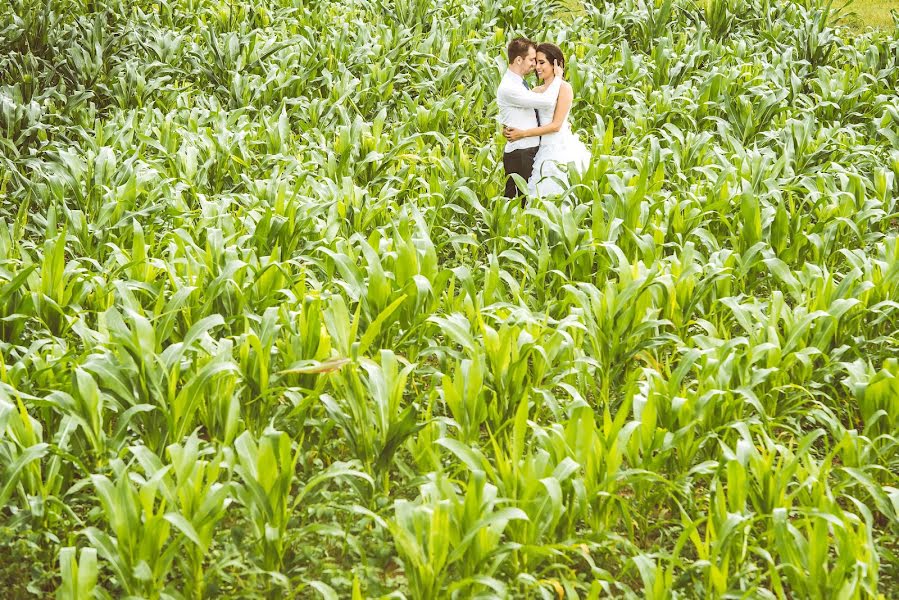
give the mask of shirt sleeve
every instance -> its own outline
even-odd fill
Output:
[[[547,89],[541,93],[533,92],[527,89],[523,86],[505,85],[500,86],[497,95],[498,99],[511,106],[522,108],[545,109],[550,109],[555,105],[559,90],[561,86],[562,78],[557,76]]]

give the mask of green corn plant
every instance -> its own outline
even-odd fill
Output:
[[[19,398],[14,405],[10,400],[4,388],[3,403],[0,407],[0,422],[3,426],[4,440],[3,449],[4,483],[0,491],[0,498],[5,505],[21,485],[24,491],[33,493],[41,488],[42,480],[39,460],[48,453],[49,446],[42,441],[43,436],[42,427],[30,417],[24,405]]]
[[[158,597],[166,591],[168,574],[173,568],[183,544],[173,539],[172,525],[166,515],[165,499],[160,492],[161,479],[167,471],[163,470],[133,482],[127,468],[122,461],[112,463],[115,480],[103,475],[92,475],[91,480],[98,500],[103,509],[103,516],[108,524],[109,531],[93,526],[87,528],[83,533],[115,575],[116,583],[126,594]]]
[[[487,422],[494,430],[508,419],[518,406],[518,399],[532,389],[540,390],[550,408],[556,408],[554,398],[544,387],[550,387],[550,383],[568,376],[568,372],[557,375],[553,373],[552,362],[571,356],[572,338],[564,328],[568,323],[560,323],[555,329],[546,324],[547,318],[521,310],[513,321],[512,313],[502,306],[494,310],[475,313],[481,336],[476,338],[470,324],[461,314],[448,317],[434,317],[430,320],[440,327],[446,336],[461,347],[470,360],[479,361],[490,395],[486,404]],[[468,410],[478,410],[471,399]],[[498,328],[494,329],[490,322],[497,322]],[[472,387],[470,393],[478,392]]]
[[[275,342],[276,351],[285,368],[277,373],[277,383],[282,384],[288,389],[295,388],[320,392],[327,383],[327,379],[323,374],[342,367],[347,362],[346,358],[331,359],[331,338],[324,323],[323,304],[321,297],[317,295],[307,294],[305,285],[298,285],[297,293],[303,297],[295,309],[280,308],[281,335]],[[308,398],[315,398],[315,394],[309,394]],[[302,407],[295,407],[302,412]]]
[[[253,527],[256,540],[260,544],[258,559],[265,570],[276,571],[281,566],[287,546],[287,530],[292,511],[291,495],[297,463],[299,456],[285,433],[268,429],[258,441],[253,439],[249,432],[245,432],[234,441],[237,460],[234,470],[243,483],[236,491],[237,498],[244,504]]]
[[[53,438],[46,437],[41,423],[30,414],[25,402],[34,402],[35,398],[21,395],[4,383],[0,382],[0,458],[0,467],[5,475],[0,490],[0,499],[5,506],[15,507],[13,514],[19,513],[17,518],[33,522],[35,527],[51,527],[62,518],[82,522],[62,499],[67,485],[72,479],[74,465],[84,470],[84,465],[69,452],[70,424],[63,422]]]
[[[207,557],[213,545],[216,527],[224,517],[231,500],[231,488],[227,481],[222,481],[224,458],[222,452],[212,453],[212,448],[201,447],[200,440],[194,432],[183,444],[172,444],[166,448],[167,460],[164,464],[156,455],[139,446],[131,449],[145,473],[158,473],[159,492],[169,509],[164,518],[177,529],[186,539],[181,550],[185,553],[186,564],[181,567],[188,582],[189,595],[199,598],[208,595],[207,566]]]
[[[482,425],[487,421],[487,400],[484,387],[484,378],[483,367],[480,362],[464,359],[458,363],[451,377],[447,375],[442,376],[441,396],[453,420],[453,424],[459,428],[460,440],[466,443],[474,443],[480,438]]]
[[[387,521],[397,550],[403,561],[410,590],[416,597],[444,597],[456,592],[468,589],[470,593],[486,587],[496,593],[505,593],[505,586],[493,577],[510,550],[502,540],[502,534],[511,521],[528,518],[518,509],[513,507],[500,508],[501,502],[495,487],[487,482],[483,472],[474,471],[463,491],[439,474],[422,486],[420,495],[415,501],[397,500],[394,505],[394,517]]]
[[[168,431],[179,440],[197,425],[198,413],[206,413],[206,422],[210,423],[204,399],[207,395],[213,395],[219,385],[229,386],[239,369],[232,360],[229,343],[222,344],[219,354],[213,355],[197,348],[197,342],[213,328],[222,324],[221,316],[215,315],[202,319],[193,325],[182,340],[169,346],[161,353],[153,324],[145,316],[133,311],[123,315],[113,308],[104,314],[107,336],[115,344],[116,352],[107,354],[113,366],[94,364],[105,385],[119,392],[122,402],[133,403],[129,408],[137,406],[151,406],[157,409],[143,414],[142,421],[156,424],[157,430],[148,432],[154,450],[166,441]],[[193,377],[182,383],[182,359],[195,356]],[[234,424],[226,420],[213,429],[213,434],[225,437],[234,433]],[[165,429],[159,430],[158,423],[165,423]],[[134,403],[134,396],[143,401]],[[130,384],[133,391],[128,390],[128,380]]]
[[[720,40],[725,38],[732,30],[741,10],[746,10],[746,7],[738,4],[732,8],[726,3],[716,0],[706,0],[701,6],[705,20],[711,35],[715,38]]]
[[[895,359],[887,358],[878,371],[861,361],[844,365],[849,376],[844,383],[852,392],[858,403],[858,417],[862,428],[870,436],[874,438],[881,434],[888,434],[896,431],[896,427],[899,422],[899,396],[897,392],[899,366]]]
[[[821,505],[800,512],[794,520],[790,519],[787,509],[777,509],[773,517],[774,547],[783,566],[781,575],[774,580],[781,586],[786,584],[792,589],[814,598],[823,598],[832,593],[855,594],[874,594],[877,587],[877,570],[863,567],[876,565],[878,561],[876,551],[870,543],[869,524],[852,513],[848,513],[832,505],[825,511],[813,510]],[[828,556],[831,548],[837,551],[835,559]],[[819,503],[827,505],[827,500],[822,498]]]
[[[618,281],[607,281],[602,290],[590,284],[567,285],[563,287],[569,298],[568,302],[578,310],[578,316],[586,325],[582,340],[588,355],[596,362],[601,384],[600,398],[604,403],[610,400],[612,384],[624,370],[624,366],[640,352],[664,345],[671,338],[661,330],[667,326],[668,322],[654,317],[659,311],[652,299],[654,286],[659,284],[654,273],[630,265],[616,247],[619,262]]]
[[[33,272],[30,278],[31,282],[32,302],[36,313],[47,328],[57,334],[65,333],[69,325],[65,309],[71,302],[77,302],[82,284],[77,263],[66,263],[65,255],[66,245],[66,233],[64,229],[54,240],[46,240],[40,269]]]
[[[618,435],[623,425],[626,411],[620,409],[614,420],[605,420],[601,427],[597,424],[594,412],[589,406],[573,409],[571,416],[564,424],[564,431],[551,437],[551,451],[559,461],[559,453],[563,452],[572,460],[579,462],[584,473],[571,481],[574,492],[568,511],[587,521],[593,531],[607,530],[617,521],[628,523],[633,522],[629,505],[622,497],[616,494],[620,487],[627,484],[627,472],[618,440]]]
[[[538,570],[548,541],[573,534],[571,528],[562,526],[564,513],[570,508],[567,504],[573,495],[569,479],[581,466],[569,457],[565,457],[558,463],[552,460],[552,455],[544,449],[526,450],[526,437],[528,410],[527,397],[524,397],[514,418],[511,435],[492,438],[492,453],[496,466],[488,472],[501,494],[511,500],[528,518],[508,525],[508,537],[522,548],[514,553],[513,562],[516,570],[522,572],[534,572]]]
[[[92,548],[82,548],[77,559],[74,547],[65,547],[60,551],[59,558],[60,572],[62,581],[56,592],[57,600],[88,600],[95,597],[97,593],[98,567],[96,550]]]
[[[641,47],[648,48],[655,40],[663,35],[667,28],[673,12],[674,3],[669,0],[653,0],[649,2],[635,2],[640,10],[640,19],[637,23],[633,33],[634,39]]]
[[[708,566],[705,576],[705,582],[711,596],[721,596],[727,593],[734,579],[739,579],[739,565],[744,562],[744,556],[748,549],[745,540],[752,522],[751,518],[741,514],[728,512],[726,495],[720,491],[720,485],[716,482],[712,485],[715,491],[709,516],[705,522],[705,536],[700,536],[693,524],[686,521],[685,525],[690,532],[691,541],[700,560]],[[729,467],[728,471],[732,473],[735,469]]]
[[[64,393],[58,392],[49,396],[54,401],[78,424],[83,435],[85,449],[92,456],[93,461],[102,463],[105,459],[109,450],[120,450],[116,447],[124,440],[120,437],[116,440],[110,440],[107,432],[108,426],[103,422],[110,417],[107,406],[107,400],[90,373],[82,369],[78,369],[72,374],[75,381],[73,387],[77,392],[74,397]],[[127,417],[122,424],[127,426]]]
[[[417,421],[417,410],[414,404],[404,402],[405,383],[414,365],[401,366],[401,362],[391,350],[381,350],[379,363],[363,359],[357,364],[352,363],[330,375],[333,394],[322,394],[321,400],[329,417],[334,420],[344,436],[354,458],[358,459],[370,474],[380,476],[386,492],[389,480],[389,469],[394,455],[409,437],[415,434],[421,426]]]
[[[270,428],[257,439],[248,431],[241,434],[235,441],[236,460],[233,469],[241,481],[233,493],[247,512],[257,550],[255,557],[261,568],[268,572],[277,573],[282,567],[290,538],[303,532],[302,524],[295,532],[291,526],[295,513],[304,508],[321,485],[331,479],[351,477],[372,481],[367,475],[349,468],[346,464],[336,463],[313,477],[303,484],[296,479],[296,472],[300,449],[294,448],[287,434]]]
[[[5,264],[2,268],[2,283],[0,283],[0,303],[3,307],[0,311],[2,318],[0,326],[0,334],[6,340],[20,339],[25,329],[25,318],[18,316],[28,314],[28,295],[25,288],[27,279],[37,265],[33,265],[23,268],[16,268],[11,260],[4,260]],[[8,248],[13,244],[8,232],[0,233],[0,238],[5,237],[2,246]],[[9,256],[9,251],[4,251],[3,256]]]

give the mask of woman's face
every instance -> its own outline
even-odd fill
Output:
[[[553,76],[553,66],[550,58],[546,56],[543,52],[537,52],[536,59],[536,74],[540,79],[545,80]]]

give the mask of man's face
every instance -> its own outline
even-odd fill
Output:
[[[524,74],[529,74],[534,72],[536,67],[536,50],[533,46],[529,48],[527,57],[525,59],[525,69]]]

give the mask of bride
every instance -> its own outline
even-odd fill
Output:
[[[528,182],[529,194],[539,196],[562,194],[568,186],[567,170],[572,166],[579,172],[586,170],[590,159],[589,151],[572,131],[568,122],[568,117],[573,99],[573,90],[568,82],[562,81],[554,107],[539,110],[540,123],[547,123],[536,128],[526,129],[505,128],[503,134],[511,142],[527,137],[540,136],[540,145],[534,160],[533,170]],[[550,43],[541,43],[536,50],[536,74],[543,82],[541,86],[534,88],[532,92],[542,92],[548,88],[556,76],[554,65],[564,67],[565,61],[563,53],[559,47]]]

